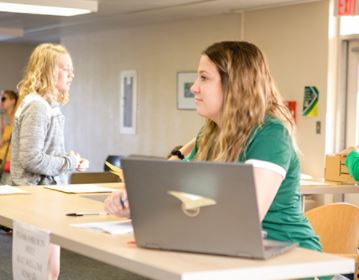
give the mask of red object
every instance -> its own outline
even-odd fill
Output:
[[[10,161],[6,161],[4,165],[4,167],[3,171],[9,173],[10,171]]]
[[[357,0],[337,0],[337,14],[340,16],[351,16],[356,15],[356,5]]]
[[[296,124],[296,108],[297,102],[292,100],[288,101],[285,102],[285,103],[289,110]]]

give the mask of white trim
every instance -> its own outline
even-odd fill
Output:
[[[250,159],[245,161],[246,164],[251,164],[255,167],[262,168],[272,171],[281,175],[284,179],[286,175],[286,170],[281,166],[271,162],[260,160],[252,159]]]

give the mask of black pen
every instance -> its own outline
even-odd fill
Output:
[[[125,203],[125,199],[124,201],[121,197],[120,199],[120,203],[123,209],[125,209],[126,208]]]
[[[72,213],[67,213],[66,216],[77,217],[83,216],[98,215],[108,215],[108,213],[106,212],[74,212]]]

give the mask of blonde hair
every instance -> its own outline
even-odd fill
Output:
[[[288,109],[284,104],[280,95],[276,88],[268,67],[264,56],[257,46],[247,42],[235,42],[228,41],[216,43],[207,48],[203,53],[215,64],[220,75],[224,98],[220,123],[218,124],[211,120],[207,120],[200,134],[198,142],[198,152],[195,159],[203,160],[226,161],[238,161],[239,157],[244,151],[250,136],[256,128],[263,124],[266,116],[271,116],[280,120],[288,130],[295,146],[294,135],[294,121]]]
[[[45,43],[37,46],[32,53],[26,68],[24,77],[17,85],[19,92],[20,104],[22,99],[27,95],[31,93],[36,93],[43,97],[51,104],[65,104],[69,98],[69,92],[59,92],[56,87],[57,72],[58,70],[56,66],[59,55],[64,54],[70,55],[65,47],[58,44]]]

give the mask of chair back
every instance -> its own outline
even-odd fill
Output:
[[[69,179],[69,183],[72,184],[83,184],[100,183],[104,183],[121,182],[121,179],[116,175],[110,172],[77,172],[71,174]]]
[[[315,232],[319,235],[323,248],[323,252],[334,253],[339,253],[344,254],[357,253],[357,249],[359,246],[359,207],[346,203],[332,203],[308,210],[305,215],[309,220]]]
[[[359,279],[359,257],[358,253],[359,241],[359,207],[348,203],[332,203],[308,210],[305,214],[319,238],[323,247],[323,252],[339,254],[356,259],[354,278],[355,280]]]

